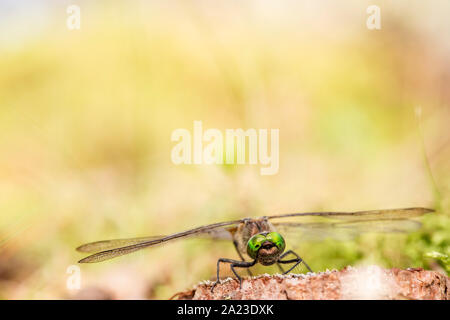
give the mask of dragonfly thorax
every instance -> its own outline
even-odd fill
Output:
[[[279,233],[275,232],[263,232],[255,235],[250,238],[247,244],[247,254],[252,258],[256,260],[263,265],[271,265],[275,263],[278,259],[285,249],[286,244],[284,239]]]

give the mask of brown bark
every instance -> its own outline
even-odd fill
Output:
[[[385,269],[375,266],[359,268],[347,267],[340,271],[336,270],[305,275],[301,274],[279,275],[265,275],[249,278],[244,278],[240,290],[238,280],[228,278],[217,285],[212,293],[211,290],[212,282],[208,281],[198,284],[194,289],[176,294],[174,297],[178,299],[195,300],[224,299],[243,300],[278,299],[305,300],[315,299],[322,300],[351,299],[419,299],[450,300],[450,278],[438,272],[424,270],[420,268],[410,268],[405,270],[397,269]]]

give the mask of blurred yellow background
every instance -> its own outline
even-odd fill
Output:
[[[450,26],[448,1],[289,1],[264,1],[3,1],[0,5],[0,260],[0,299],[109,298],[167,298],[201,280],[214,277],[216,260],[221,257],[237,258],[232,244],[197,240],[182,241],[98,264],[81,265],[81,290],[67,289],[68,268],[84,256],[74,249],[83,243],[102,239],[167,234],[206,224],[237,218],[314,210],[345,211],[420,206],[435,207],[439,212],[423,219],[423,229],[408,236],[365,237],[349,243],[332,242],[301,244],[299,253],[315,271],[361,264],[377,264],[387,267],[424,267],[444,271],[444,265],[423,255],[434,250],[449,255],[450,127]],[[171,160],[171,133],[180,127],[192,131],[194,119],[202,121],[204,128],[280,129],[280,167],[277,175],[261,176],[258,165],[174,165]],[[381,7],[381,30],[368,30],[366,8],[373,3]],[[77,4],[81,10],[81,29],[69,30],[66,25],[68,5]],[[257,272],[277,272],[270,268],[258,268]]]

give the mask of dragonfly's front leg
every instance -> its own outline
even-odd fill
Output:
[[[293,251],[291,250],[289,250],[280,256],[280,257],[277,262],[278,263],[282,264],[295,263],[290,269],[283,273],[283,274],[287,274],[288,273],[292,270],[298,265],[303,262],[303,263],[310,272],[314,272],[312,270],[304,260],[297,254]],[[296,259],[284,260],[280,260],[289,254],[292,254],[296,256]]]
[[[284,273],[285,275],[285,271],[281,265],[280,262],[277,262],[277,266],[283,275]]]
[[[256,263],[256,258],[255,260],[251,262],[243,261],[231,260],[233,259],[220,258],[217,262],[217,279],[216,281],[211,288],[212,293],[215,287],[219,282],[220,280],[219,274],[220,272],[220,263],[230,263],[230,266],[232,271],[237,278],[240,284],[240,288],[242,288],[242,280],[234,268],[236,267],[243,268],[248,268],[254,266]]]

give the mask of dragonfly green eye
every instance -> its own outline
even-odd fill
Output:
[[[280,252],[280,253],[284,251],[286,246],[284,238],[279,233],[275,232],[269,232],[266,237],[267,241],[269,241],[275,244],[279,250]]]
[[[247,252],[250,257],[254,259],[256,258],[258,250],[261,248],[262,244],[266,241],[266,237],[264,235],[260,234],[257,234],[255,235],[249,239],[247,246]]]
[[[254,259],[257,257],[257,254],[259,250],[265,242],[270,242],[274,244],[278,249],[280,253],[284,251],[285,247],[285,242],[283,238],[279,233],[275,232],[271,232],[265,235],[263,234],[257,234],[250,238],[247,245],[247,252],[250,257]]]

